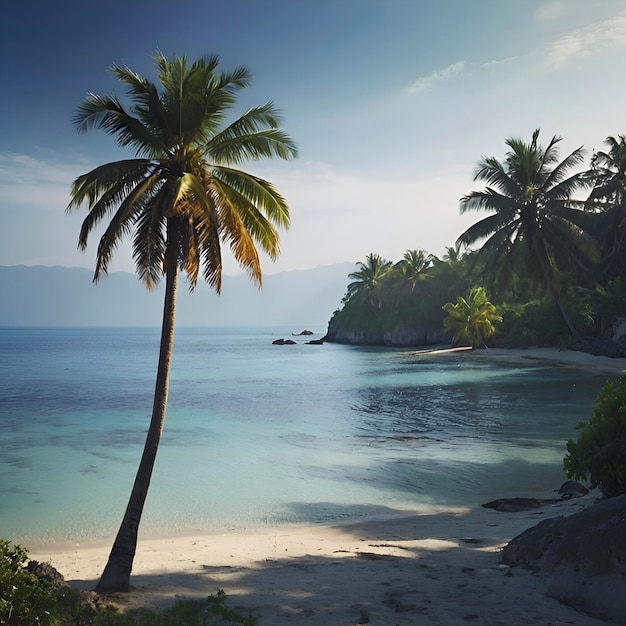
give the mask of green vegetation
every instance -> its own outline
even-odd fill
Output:
[[[478,336],[460,332],[452,320],[445,322],[443,307],[450,313],[454,306],[462,307],[463,295],[481,287],[502,320],[489,344],[504,347],[553,346],[582,349],[613,356],[626,355],[626,346],[613,343],[611,333],[614,323],[626,315],[626,286],[620,277],[626,269],[626,136],[607,137],[608,151],[596,153],[585,170],[582,147],[559,160],[558,148],[561,138],[554,135],[546,147],[541,146],[537,129],[528,143],[516,138],[507,138],[505,158],[484,157],[479,161],[474,180],[484,182],[485,187],[460,198],[460,212],[485,211],[489,214],[460,235],[454,248],[448,248],[443,260],[422,251],[408,251],[397,264],[371,253],[350,278],[354,280],[329,324],[329,339],[354,343],[421,345],[459,341],[465,337],[474,345],[483,343]],[[481,333],[483,341],[492,332]]]
[[[23,566],[27,559],[27,552],[18,545],[12,547],[8,541],[1,539],[0,544],[0,624],[56,624],[51,615],[56,603],[56,597],[53,586],[48,581],[41,581],[26,571]]]
[[[113,254],[121,239],[133,232],[133,254],[139,279],[150,289],[164,276],[166,285],[160,350],[152,416],[143,454],[123,520],[98,586],[97,591],[127,591],[136,547],[138,529],[152,473],[165,416],[174,331],[178,271],[186,273],[191,290],[196,285],[200,272],[209,286],[220,292],[222,272],[221,243],[227,242],[235,258],[257,284],[261,285],[261,267],[256,245],[273,259],[280,253],[278,227],[289,227],[289,209],[284,199],[270,183],[237,168],[246,161],[272,157],[289,158],[297,153],[292,139],[279,128],[278,114],[271,104],[251,108],[228,126],[223,125],[227,112],[236,104],[236,94],[250,83],[250,73],[243,67],[229,73],[218,71],[218,57],[202,58],[190,64],[185,58],[156,57],[159,84],[154,84],[127,68],[114,67],[112,73],[126,86],[131,105],[127,110],[116,97],[90,95],[79,105],[75,120],[79,131],[97,127],[116,137],[119,145],[133,149],[137,158],[105,164],[77,178],[72,186],[72,198],[68,211],[85,203],[89,211],[79,234],[79,247],[84,250],[89,236],[109,215],[110,219],[99,242],[94,281],[106,274]]]
[[[607,380],[601,392],[597,397],[592,415],[588,422],[582,421],[576,426],[581,432],[577,441],[570,439],[567,443],[567,454],[564,459],[564,468],[569,478],[589,480],[593,486],[600,486],[602,493],[609,498],[626,492],[626,377],[622,377],[616,385]]]
[[[442,307],[449,315],[444,321],[444,331],[453,333],[452,344],[456,345],[463,340],[468,340],[472,347],[486,347],[485,339],[497,332],[493,322],[502,322],[502,317],[497,314],[495,305],[488,301],[485,289],[481,287],[475,287],[470,289],[466,298],[459,296],[456,303],[447,303]]]
[[[89,594],[29,573],[25,566],[28,560],[28,552],[18,545],[12,546],[9,541],[0,539],[0,625],[20,624],[50,626],[206,626],[221,624],[240,624],[244,626],[256,626],[258,619],[251,615],[245,615],[228,607],[226,594],[221,590],[204,600],[180,599],[172,606],[161,611],[146,609],[134,609],[127,612],[120,612],[114,607],[95,602]]]

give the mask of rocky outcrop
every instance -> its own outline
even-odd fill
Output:
[[[272,340],[272,345],[294,345],[297,343],[296,342],[290,339],[286,339],[282,338],[281,339],[277,339],[273,341]]]
[[[67,586],[63,575],[56,570],[50,563],[43,562],[39,562],[35,560],[30,560],[25,567],[26,571],[41,580],[46,580],[56,587],[60,587]]]
[[[342,327],[331,319],[324,341],[354,345],[375,345],[397,347],[413,347],[449,343],[450,337],[440,329],[429,327],[414,327],[403,325],[399,325],[388,331],[376,331]]]
[[[545,580],[547,594],[588,613],[620,623],[626,623],[626,602],[622,601],[626,594],[626,494],[617,497],[603,500],[573,515],[545,520],[514,538],[502,551],[502,563],[511,566],[522,566],[535,572]]]

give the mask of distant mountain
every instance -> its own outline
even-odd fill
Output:
[[[116,272],[104,278],[95,286],[92,281],[93,272],[83,268],[32,266],[0,266],[0,326],[158,326],[161,321],[164,283],[155,292],[148,292],[132,273]],[[347,288],[348,274],[356,268],[351,262],[264,276],[262,293],[258,291],[246,276],[223,276],[222,295],[218,296],[206,285],[199,282],[193,294],[189,294],[185,280],[181,277],[179,283],[176,321],[178,326],[258,326],[293,325],[295,332],[311,325],[318,332],[324,330],[334,310],[338,308]]]

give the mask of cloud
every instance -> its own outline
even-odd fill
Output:
[[[552,21],[562,16],[565,12],[566,7],[563,2],[553,1],[555,2],[549,2],[539,7],[535,14],[535,19],[538,21]]]
[[[56,210],[63,210],[69,201],[71,184],[74,179],[88,169],[85,163],[66,163],[56,160],[46,160],[19,153],[0,153],[0,187],[2,191],[2,199],[0,207],[33,206],[43,209]]]
[[[576,59],[587,57],[610,50],[626,47],[626,11],[622,11],[612,18],[591,24],[586,27],[577,30],[555,41],[550,45],[547,56],[547,65],[549,70],[555,70]]]
[[[409,93],[422,93],[431,89],[435,84],[443,82],[460,73],[464,70],[467,65],[465,61],[460,61],[440,70],[433,71],[430,75],[416,79],[408,88]]]

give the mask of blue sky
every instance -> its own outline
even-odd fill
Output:
[[[622,0],[228,0],[110,0],[106,2],[24,0],[5,4],[0,31],[0,265],[33,264],[94,267],[96,238],[84,254],[75,249],[82,213],[65,215],[72,179],[101,163],[133,156],[100,131],[76,134],[71,122],[77,103],[89,92],[124,95],[107,70],[115,63],[154,78],[152,57],[158,50],[167,55],[219,55],[224,70],[245,64],[254,75],[254,84],[241,94],[240,109],[272,100],[283,111],[284,127],[296,140],[301,154],[296,161],[254,164],[247,168],[273,181],[290,203],[293,227],[282,235],[281,256],[277,263],[264,262],[265,273],[361,260],[371,251],[397,261],[408,248],[441,255],[480,214],[459,215],[458,198],[474,189],[473,171],[481,155],[503,158],[506,137],[529,138],[539,126],[544,144],[555,134],[562,135],[561,157],[583,144],[590,157],[608,135],[626,134],[626,2]],[[112,269],[133,271],[128,248],[120,247]],[[225,271],[233,275],[239,271],[226,254]]]

